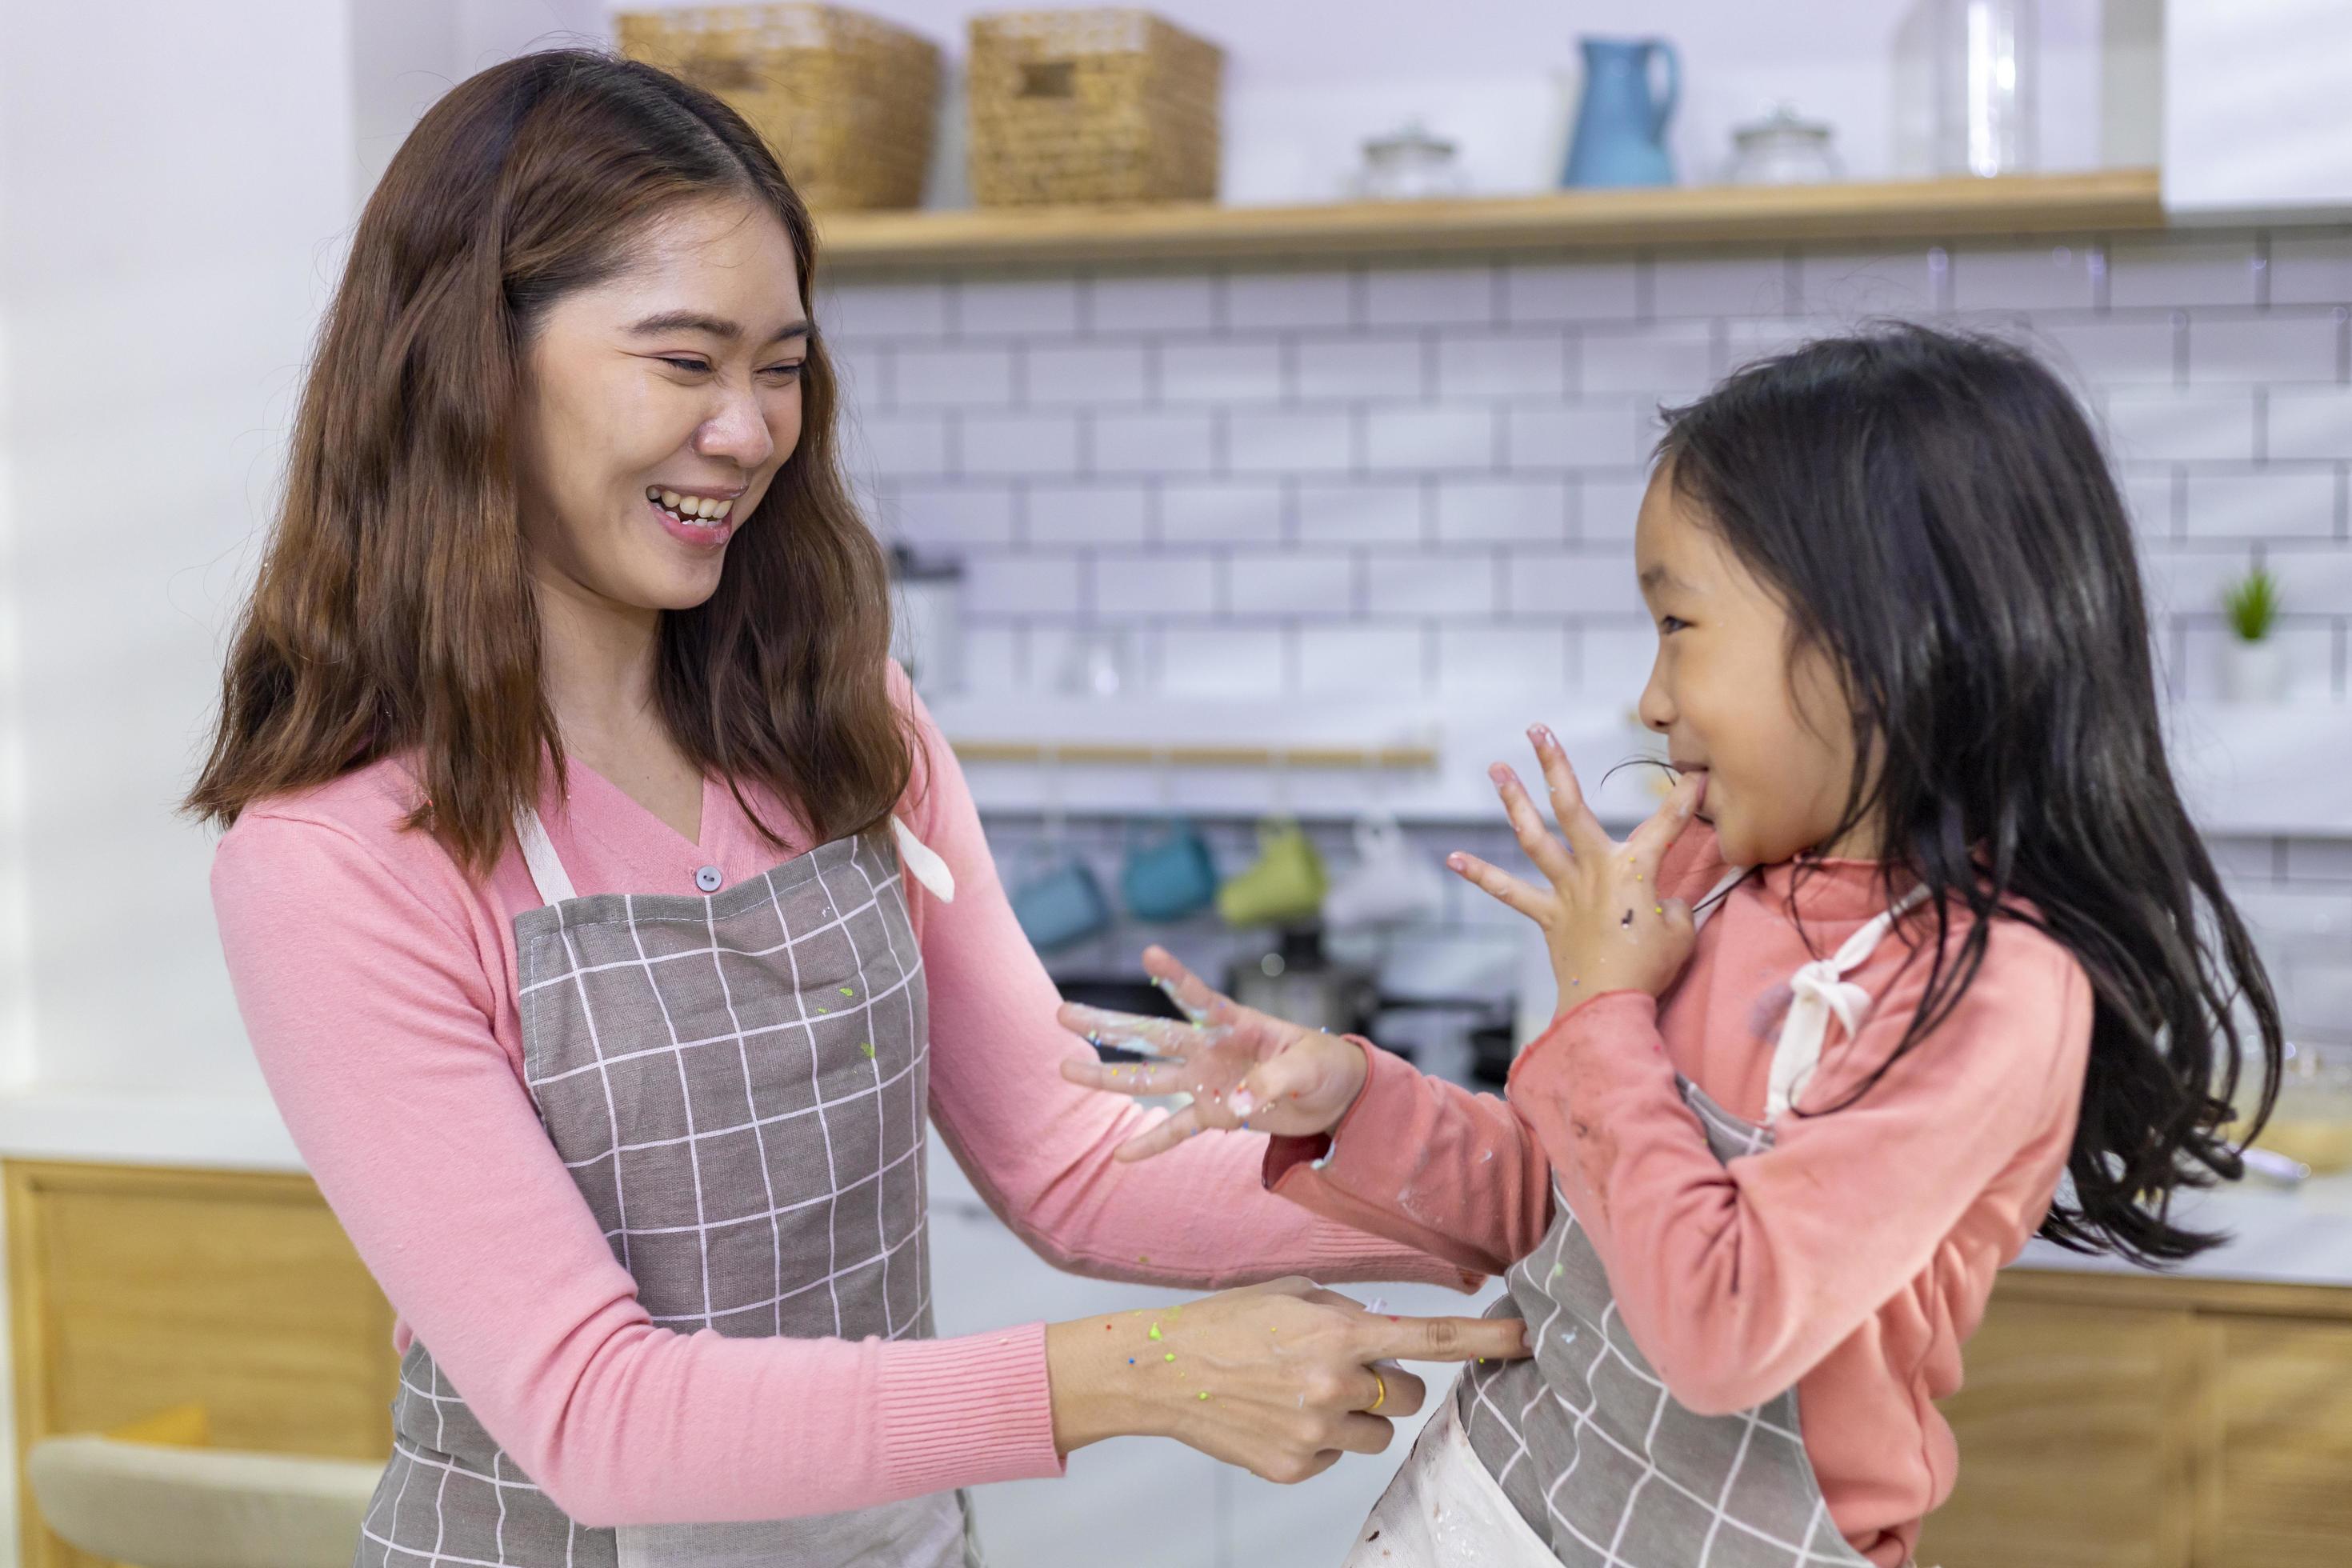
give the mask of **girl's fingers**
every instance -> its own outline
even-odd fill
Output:
[[[1580,857],[1604,857],[1613,846],[1605,830],[1587,806],[1572,767],[1556,736],[1544,725],[1532,726],[1529,731],[1549,791],[1556,820],[1571,850]]]
[[[1702,771],[1683,774],[1660,807],[1630,834],[1626,847],[1638,868],[1652,876],[1666,852],[1685,830],[1704,797],[1708,775]]]
[[[1063,1027],[1093,1042],[1141,1050],[1180,1060],[1188,1059],[1198,1050],[1222,1037],[1218,1033],[1172,1019],[1134,1015],[1076,1004],[1065,1004],[1056,1014]]]
[[[1107,1063],[1073,1058],[1060,1062],[1061,1076],[1067,1081],[1088,1089],[1140,1097],[1152,1097],[1178,1092],[1190,1088],[1185,1079],[1192,1070],[1183,1064],[1141,1063]]]
[[[1446,858],[1449,868],[1486,893],[1539,924],[1548,924],[1557,907],[1557,901],[1550,894],[1539,892],[1514,877],[1475,857],[1457,851]]]
[[[1200,978],[1165,949],[1155,944],[1146,948],[1142,959],[1147,973],[1171,997],[1195,1026],[1232,1023],[1241,1010],[1232,1001]]]
[[[1541,814],[1514,772],[1499,763],[1490,769],[1490,777],[1495,783],[1519,846],[1538,869],[1555,888],[1565,884],[1573,875],[1574,861],[1566,846],[1547,827]]]
[[[1121,1145],[1113,1153],[1118,1163],[1137,1163],[1165,1152],[1188,1139],[1202,1129],[1198,1104],[1182,1108],[1142,1133]]]

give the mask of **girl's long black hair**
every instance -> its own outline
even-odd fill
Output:
[[[2269,1115],[2284,1053],[2278,1007],[2262,963],[2175,786],[2163,740],[2154,661],[2131,526],[2098,439],[2068,388],[2027,352],[1995,340],[1900,323],[1811,343],[1738,371],[1699,402],[1666,412],[1659,460],[1745,565],[1782,599],[1797,642],[1831,655],[1852,707],[1857,770],[1834,840],[1868,819],[1884,826],[1889,899],[1899,875],[1927,885],[1936,936],[1925,1001],[1893,1056],[1853,1092],[1859,1097],[1946,1017],[1979,969],[1994,912],[2028,921],[2067,948],[2088,975],[2095,998],[2087,1077],[2063,1190],[2041,1230],[2074,1251],[2110,1250],[2146,1265],[2184,1260],[2221,1239],[2170,1223],[2174,1191],[2242,1174],[2240,1150],[2226,1134],[2251,1046],[2261,1063],[2252,1128]],[[1973,916],[1956,951],[1948,951],[1954,904]]]

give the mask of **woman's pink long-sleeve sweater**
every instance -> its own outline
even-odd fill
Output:
[[[1762,1121],[1770,1059],[1795,970],[1837,947],[1883,908],[1872,862],[1826,859],[1800,882],[1790,866],[1769,867],[1739,885],[1704,928],[1685,973],[1663,1006],[1638,991],[1600,994],[1565,1015],[1515,1063],[1505,1099],[1469,1093],[1374,1049],[1367,1086],[1332,1140],[1276,1139],[1267,1153],[1268,1185],[1313,1210],[1495,1273],[1534,1250],[1551,1222],[1555,1184],[1601,1256],[1626,1328],[1676,1399],[1702,1415],[1740,1412],[1795,1385],[1804,1442],[1835,1523],[1860,1552],[1890,1568],[1907,1561],[1922,1518],[1950,1492],[1958,1456],[1935,1402],[1960,1386],[1962,1344],[1979,1324],[1998,1268],[2015,1256],[2047,1212],[2072,1141],[2087,1060],[2093,1000],[2085,974],[2062,945],[2016,920],[1995,922],[1982,966],[1958,1007],[1850,1107],[1779,1120],[1771,1150],[1719,1163],[1675,1085],[1679,1071],[1738,1117]],[[1891,1053],[1916,1012],[1929,966],[1901,931],[1846,976],[1875,999],[1852,1039],[1834,1026],[1800,1109],[1832,1107]],[[1696,903],[1726,871],[1710,828],[1692,826],[1661,866],[1660,886]],[[1953,950],[1969,927],[1955,916]]]
[[[589,1525],[772,1518],[840,1510],[951,1487],[1057,1473],[1042,1322],[932,1342],[740,1339],[655,1328],[537,1120],[522,1082],[512,917],[541,903],[516,849],[483,881],[467,875],[436,839],[398,826],[416,798],[409,773],[389,760],[247,811],[218,846],[212,887],[228,970],[261,1068],[308,1167],[399,1315],[398,1346],[420,1337],[487,1429],[561,1508]],[[1084,1274],[1196,1289],[1302,1272],[1328,1279],[1413,1279],[1470,1288],[1477,1277],[1275,1198],[1259,1183],[1263,1138],[1208,1138],[1132,1167],[1109,1157],[1148,1113],[1060,1079],[1058,1060],[1088,1049],[1055,1026],[1058,994],[1013,918],[955,758],[895,673],[923,746],[917,784],[899,813],[954,873],[951,904],[907,884],[931,996],[931,1116],[991,1208],[1049,1262]],[[573,763],[567,802],[544,798],[541,815],[578,892],[696,893],[696,869],[715,864],[730,887],[786,858],[761,837],[722,783],[705,785],[699,846],[682,838],[604,778]],[[799,831],[780,802],[753,795],[766,821]]]

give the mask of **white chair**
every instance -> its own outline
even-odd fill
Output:
[[[134,1568],[350,1568],[370,1498],[383,1468],[378,1463],[124,1441],[97,1435],[49,1437],[35,1444],[28,1457],[28,1479],[42,1519],[58,1535],[86,1552]]]

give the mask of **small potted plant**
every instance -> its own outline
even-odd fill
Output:
[[[2223,696],[2231,702],[2265,703],[2282,701],[2285,696],[2290,674],[2284,649],[2273,637],[2280,607],[2276,581],[2265,568],[2257,566],[2224,591],[2223,604],[2231,634],[2224,650],[2221,674]]]

